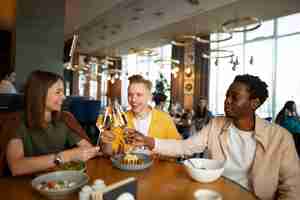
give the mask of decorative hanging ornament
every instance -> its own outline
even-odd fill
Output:
[[[238,56],[236,56],[235,65],[239,65],[240,64],[238,58]]]
[[[218,66],[218,62],[219,64],[218,59],[217,57],[215,60],[215,64],[214,62],[215,66]]]
[[[233,56],[232,56],[229,63],[232,64],[234,63]]]
[[[254,63],[254,57],[252,56],[250,56],[250,60],[249,61],[250,65],[253,65]]]

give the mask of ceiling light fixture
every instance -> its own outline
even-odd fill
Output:
[[[194,35],[183,35],[176,37],[176,39],[171,41],[171,44],[177,46],[188,46],[190,43],[195,41],[201,43],[210,43],[210,41],[208,40],[202,39],[201,37]]]
[[[234,52],[229,50],[215,49],[207,51],[206,50],[203,54],[202,52],[202,57],[207,59],[216,58],[214,59],[225,58],[232,58],[234,56]]]
[[[154,64],[155,63],[163,65],[179,65],[180,63],[180,61],[175,59],[156,59],[158,60],[154,60]]]
[[[130,48],[129,51],[131,53],[136,54],[140,56],[157,56],[158,54],[155,50],[148,48]]]
[[[216,39],[211,39],[210,37],[210,41],[209,39],[208,43],[217,43],[227,41],[231,39],[233,38],[231,37],[233,37],[231,32],[222,32],[224,31],[220,32],[211,33],[212,35],[216,35]]]
[[[130,19],[133,21],[139,21],[141,19],[139,17],[135,16]]]
[[[155,12],[152,14],[159,17],[164,15],[165,13],[162,11],[158,11],[156,12]]]
[[[222,30],[225,32],[246,32],[255,30],[259,28],[262,24],[261,20],[255,17],[251,17],[247,16],[248,17],[243,17],[231,19],[227,21],[222,24]]]
[[[145,8],[141,8],[137,7],[139,8],[134,8],[134,10],[136,13],[143,14],[145,10],[143,9]]]

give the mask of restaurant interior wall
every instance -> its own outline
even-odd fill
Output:
[[[183,88],[184,82],[184,47],[172,45],[172,59],[180,61],[179,62],[178,68],[179,66],[179,71],[176,77],[173,75],[172,74],[171,85],[171,103],[174,104],[179,103],[182,105],[183,105],[184,99],[184,86]]]
[[[15,37],[16,5],[16,1],[14,0],[1,0],[0,13],[0,78],[4,76],[5,76],[8,71],[14,70],[15,44]]]
[[[22,86],[27,77],[32,71],[37,69],[51,71],[63,75],[63,63],[64,31],[65,1],[57,0],[48,1],[32,0],[17,0],[16,17],[16,47],[15,70],[17,74],[17,85]]]
[[[213,48],[218,48],[229,50],[233,50],[235,55],[234,60],[238,57],[239,64],[234,72],[229,59],[220,59],[217,67],[214,59],[210,61],[210,98],[209,107],[216,115],[224,113],[224,105],[225,93],[229,85],[233,80],[236,75],[247,73],[258,76],[268,84],[269,97],[263,105],[258,109],[257,114],[263,117],[270,117],[274,118],[287,100],[294,100],[298,106],[298,111],[300,108],[300,80],[299,76],[300,72],[300,63],[299,59],[300,45],[300,13],[290,15],[277,18],[263,22],[262,26],[258,29],[252,32],[242,33],[234,33],[233,39],[210,47]],[[253,56],[253,61],[251,65],[250,61],[251,56]],[[215,37],[213,34],[211,37]]]
[[[195,109],[199,102],[200,97],[207,98],[208,100],[209,80],[209,71],[208,60],[201,57],[203,52],[209,50],[209,45],[201,43],[192,43],[188,46],[183,47],[172,45],[172,59],[180,60],[179,68],[179,72],[177,77],[172,76],[171,88],[172,103],[178,103],[184,106],[184,108],[190,110]],[[190,75],[187,76],[185,70],[190,67],[192,71]],[[191,87],[191,91],[188,91],[187,87]],[[190,51],[186,49],[191,45]]]

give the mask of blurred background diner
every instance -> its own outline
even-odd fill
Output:
[[[290,100],[286,102],[283,107],[278,114],[275,121],[276,123],[285,128],[292,134],[295,142],[298,155],[300,155],[300,119],[297,110],[296,105],[297,104],[293,101]]]

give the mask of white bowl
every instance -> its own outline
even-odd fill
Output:
[[[66,198],[66,196],[79,190],[83,185],[87,184],[89,177],[84,173],[77,171],[73,171],[69,170],[67,171],[61,171],[53,172],[42,175],[39,176],[33,179],[31,183],[32,187],[41,194],[49,198],[50,199],[61,199]],[[39,190],[38,185],[43,182],[54,181],[58,181],[60,180],[64,180],[71,181],[75,182],[75,185],[68,188],[61,189],[57,190],[46,190],[40,189]]]
[[[222,198],[221,194],[213,190],[205,189],[201,189],[197,190],[194,194],[195,199],[198,200],[222,200]]]
[[[195,180],[199,182],[206,183],[212,182],[218,179],[222,174],[224,170],[224,163],[226,162],[222,161],[209,159],[195,158],[191,158],[193,159],[186,160],[183,162],[186,169],[189,175]]]

